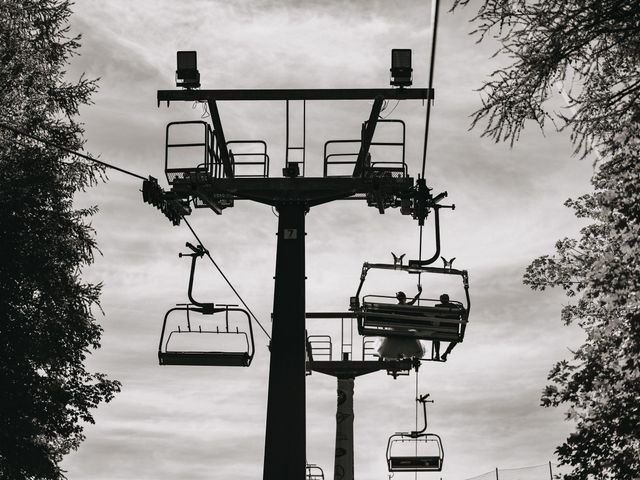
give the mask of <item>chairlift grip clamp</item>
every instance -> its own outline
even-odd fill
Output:
[[[434,400],[428,400],[428,397],[431,395],[428,393],[424,395],[421,395],[417,398],[416,399],[417,402],[425,404],[426,403],[434,403]]]
[[[363,265],[361,273],[360,282],[355,297],[358,298],[360,297],[360,294],[369,269],[371,268],[369,263],[365,262]]]
[[[178,254],[179,258],[186,257],[201,257],[205,254],[209,253],[207,249],[205,249],[202,245],[198,245],[198,247],[196,247],[192,244],[190,242],[186,242],[186,247],[187,247],[194,252],[190,254],[188,253],[180,253]]]

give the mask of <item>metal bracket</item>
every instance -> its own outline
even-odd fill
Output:
[[[227,178],[233,178],[234,175],[231,158],[228,151],[227,146],[217,105],[215,100],[208,100],[208,104],[210,115],[214,128],[214,132],[220,151],[220,156],[223,166],[225,174]]]
[[[382,96],[377,96],[372,107],[369,119],[363,132],[361,145],[357,160],[352,175],[353,177],[364,176],[364,171],[365,161],[369,152],[370,147],[384,99]]]

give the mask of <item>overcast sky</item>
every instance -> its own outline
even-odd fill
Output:
[[[437,193],[446,189],[457,210],[442,212],[442,254],[469,271],[473,307],[464,343],[456,348],[447,363],[425,363],[419,374],[420,393],[431,392],[430,430],[442,436],[446,455],[443,472],[422,477],[461,480],[495,469],[545,464],[570,430],[562,411],[539,408],[539,399],[549,368],[582,341],[579,330],[562,326],[559,316],[564,297],[558,292],[532,293],[521,281],[525,267],[534,257],[551,252],[556,239],[577,233],[579,224],[562,202],[589,190],[590,162],[575,159],[567,135],[540,131],[532,123],[514,148],[480,138],[480,131],[468,131],[470,115],[481,103],[477,89],[501,60],[490,59],[496,44],[478,44],[468,35],[473,7],[451,15],[442,4],[435,79],[436,99],[430,135],[427,180]],[[86,126],[87,152],[140,174],[164,179],[164,127],[168,121],[200,119],[202,111],[187,104],[156,107],[156,90],[173,88],[176,50],[197,50],[203,88],[336,88],[388,86],[390,49],[413,48],[414,86],[427,86],[430,2],[400,1],[305,2],[286,0],[224,2],[209,0],[170,1],[76,0],[71,31],[83,34],[81,55],[73,60],[68,76],[100,77],[100,90],[81,114]],[[164,311],[186,299],[189,262],[176,256],[192,238],[186,226],[173,227],[156,209],[142,202],[139,181],[112,171],[107,182],[80,196],[77,202],[101,207],[93,222],[102,254],[84,277],[103,284],[103,347],[88,360],[91,368],[123,381],[122,393],[95,412],[96,425],[86,426],[86,442],[63,462],[71,480],[261,478],[269,359],[266,336],[256,332],[257,353],[251,368],[159,367],[156,352]],[[361,202],[337,202],[312,209],[307,216],[307,311],[345,310],[357,287],[362,262],[391,262],[390,252],[418,256],[418,228],[416,222],[394,210],[381,215]],[[268,327],[272,304],[277,219],[268,207],[244,202],[218,216],[200,209],[189,218],[208,249],[262,322]],[[355,389],[356,476],[360,479],[386,479],[385,450],[389,434],[414,428],[414,375],[396,380],[381,373],[358,378]],[[273,176],[280,176],[284,155],[284,103],[266,102],[258,105],[219,103],[227,139],[263,139],[268,142]],[[357,137],[371,103],[310,102],[307,107],[308,174],[320,175],[325,140]],[[335,428],[335,379],[315,373],[307,381],[307,457],[332,477]],[[420,101],[403,102],[390,116],[407,121],[407,160],[411,175],[419,173],[425,110]],[[236,303],[232,293],[213,270],[203,264],[196,289],[199,296],[221,303]],[[416,291],[413,277],[375,272],[384,294]],[[432,252],[431,224],[425,230],[425,252]],[[440,294],[435,281],[424,285],[426,294]],[[562,98],[554,98],[551,108],[562,108]]]

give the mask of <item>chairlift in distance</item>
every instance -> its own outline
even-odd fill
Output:
[[[250,366],[255,350],[252,321],[249,313],[245,310],[232,305],[226,305],[198,302],[192,297],[192,292],[196,260],[207,252],[202,245],[194,246],[187,241],[186,246],[193,252],[185,254],[179,253],[180,257],[187,256],[192,258],[188,292],[190,304],[179,304],[167,312],[164,318],[158,350],[159,365],[226,366]],[[211,339],[230,339],[234,337],[242,339],[243,348],[230,350],[214,349],[203,349],[190,347],[177,349],[171,348],[171,344],[176,342],[178,338],[194,338],[201,335]],[[223,325],[208,329],[192,325],[192,313],[198,313],[205,317],[223,316]],[[177,329],[167,331],[167,321],[176,312],[185,312],[186,328],[181,328],[178,323]],[[246,330],[230,326],[230,314],[239,316],[247,326]]]
[[[305,480],[324,480],[324,473],[321,467],[315,464],[307,464],[305,474]]]
[[[444,341],[459,343],[463,341],[470,309],[468,271],[453,269],[450,265],[444,268],[416,265],[417,262],[410,261],[409,265],[403,265],[401,261],[397,261],[393,264],[376,264],[364,263],[358,289],[355,296],[350,298],[350,309],[357,313],[359,333],[364,336],[397,337],[406,337],[423,340]],[[366,295],[360,298],[361,293],[367,274],[372,269],[404,271],[410,274],[456,275],[461,277],[465,294],[465,303],[453,300],[444,302],[440,299],[428,298],[420,298],[417,305],[390,303],[397,297],[378,295]]]
[[[424,417],[424,428],[418,431],[396,433],[389,438],[387,446],[386,457],[389,472],[438,472],[442,470],[444,455],[444,451],[440,436],[432,433],[426,433],[427,426],[426,403],[434,403],[428,399],[429,394],[419,396],[416,401],[422,404]]]

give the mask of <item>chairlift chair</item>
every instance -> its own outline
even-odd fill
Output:
[[[191,303],[179,305],[169,310],[164,318],[158,350],[159,365],[227,366],[250,366],[255,350],[252,321],[249,312],[234,305],[220,305],[198,302],[193,299],[192,292],[196,260],[208,252],[200,245],[196,247],[187,242],[187,245],[193,253],[179,255],[192,257],[188,294]],[[191,345],[180,346],[180,340],[222,340],[222,346],[208,346],[203,347]],[[168,319],[174,319],[176,312],[184,312],[183,318],[174,322],[172,329],[167,329]],[[195,326],[192,318],[193,312],[202,317],[202,323]],[[227,347],[229,339],[234,341],[232,347]],[[242,330],[239,324],[243,325]]]
[[[457,342],[462,342],[463,340],[470,309],[468,274],[466,270],[409,265],[374,264],[364,263],[360,283],[356,296],[351,298],[351,309],[357,313],[359,334],[366,336],[378,336],[387,337],[391,336],[408,337],[423,340]],[[394,302],[396,297],[377,295],[365,295],[360,302],[360,294],[367,274],[370,269],[401,270],[413,274],[423,273],[441,275],[457,275],[462,278],[465,295],[465,304],[458,301],[450,301],[444,304],[435,299],[421,298],[419,305],[398,304]]]
[[[159,345],[158,356],[160,365],[222,366],[250,366],[254,353],[254,343],[250,316],[245,310],[228,306],[215,306],[212,313],[204,313],[202,308],[188,304],[170,309],[165,316]],[[223,347],[211,348],[200,348],[193,346],[173,347],[182,340],[192,340],[197,337],[201,340],[229,340],[236,336],[241,342],[234,342],[234,350],[221,349]],[[213,318],[218,314],[224,314],[224,325],[202,329],[202,325],[194,326],[192,320],[192,312],[197,312]],[[237,312],[245,318],[248,326],[247,331],[229,327],[229,313]],[[178,323],[176,328],[168,332],[167,321],[175,312],[185,312],[185,323],[183,328]],[[240,343],[244,348],[239,348],[235,343]]]
[[[389,438],[387,446],[386,458],[389,472],[438,472],[442,470],[444,456],[444,452],[441,439],[438,435],[431,433],[425,433],[427,426],[426,405],[429,394],[422,396],[415,400],[423,404],[424,420],[424,428],[418,431],[404,432],[396,433]]]
[[[313,464],[307,464],[306,467],[305,480],[324,480],[324,473],[321,467],[317,465]]]

